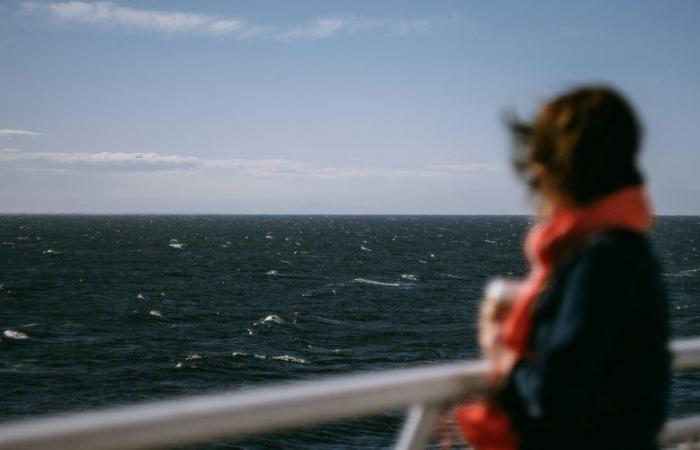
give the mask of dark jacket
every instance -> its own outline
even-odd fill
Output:
[[[632,449],[639,450],[656,449],[656,435],[664,421],[670,374],[670,357],[667,349],[668,329],[667,301],[661,285],[659,269],[647,239],[638,233],[624,230],[610,230],[593,239],[575,254],[554,273],[535,307],[530,342],[531,356],[518,361],[498,396],[501,405],[522,437],[520,450],[579,449]]]

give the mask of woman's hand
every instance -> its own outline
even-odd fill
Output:
[[[509,372],[517,358],[514,352],[504,345],[500,338],[501,326],[503,320],[507,312],[512,305],[512,301],[508,301],[503,299],[485,298],[482,304],[479,317],[479,329],[478,340],[483,355],[491,364],[492,372],[503,376]]]
[[[489,350],[489,354],[487,358],[491,366],[491,373],[495,375],[497,380],[499,380],[509,374],[517,360],[517,354],[511,349],[499,340],[494,343],[494,344]]]
[[[512,302],[501,299],[486,297],[482,302],[479,315],[478,332],[478,341],[484,357],[489,358],[492,350],[500,339],[500,332],[501,324],[508,310],[511,308]]]
[[[478,341],[483,355],[488,358],[492,347],[494,346],[499,337],[502,312],[502,307],[501,302],[490,298],[485,298],[482,303],[479,315],[478,332]]]

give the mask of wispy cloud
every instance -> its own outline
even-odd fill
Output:
[[[98,2],[92,3],[77,1],[47,3],[24,2],[20,5],[26,13],[40,12],[49,14],[53,18],[69,22],[152,31],[175,33],[180,32],[195,32],[213,34],[235,33],[245,27],[244,23],[238,19],[221,18],[205,14],[182,12],[173,12],[139,9],[121,6],[111,2]]]
[[[441,18],[387,18],[383,19],[348,17],[321,17],[304,24],[295,25],[285,28],[263,24],[253,24],[241,18],[220,16],[201,13],[139,9],[120,5],[109,1],[95,2],[70,1],[42,3],[27,1],[20,4],[22,11],[27,14],[42,14],[63,22],[104,27],[110,29],[133,30],[174,34],[194,34],[220,36],[229,36],[240,40],[253,39],[270,39],[286,42],[298,40],[315,40],[326,39],[342,33],[356,33],[363,30],[378,29],[392,34],[403,35],[427,30],[446,21]]]
[[[130,172],[211,170],[226,171],[236,174],[261,177],[282,176],[321,178],[354,178],[377,177],[387,178],[426,177],[437,178],[458,176],[478,172],[500,171],[504,168],[500,165],[486,164],[470,164],[438,165],[417,169],[365,167],[318,167],[306,162],[278,159],[221,159],[174,155],[165,155],[158,153],[132,153],[116,152],[82,153],[26,152],[12,149],[0,150],[0,164],[5,169],[25,169],[61,171],[98,171],[118,173]]]
[[[32,137],[40,135],[41,133],[31,131],[16,129],[0,129],[0,138],[21,138]]]
[[[308,39],[313,40],[329,38],[341,31],[354,27],[353,21],[347,19],[333,18],[320,18],[309,24],[296,27],[290,30],[279,33],[277,37],[281,40],[288,41],[302,39]]]
[[[435,17],[415,19],[405,18],[380,18],[334,17],[318,18],[307,24],[295,27],[287,31],[278,31],[276,38],[283,41],[302,40],[315,40],[328,38],[340,33],[346,33],[351,34],[371,30],[381,30],[396,35],[405,35],[417,32],[425,32],[436,26],[445,24],[448,19],[441,17]]]
[[[0,163],[6,168],[36,169],[55,170],[102,170],[119,172],[189,169],[202,165],[198,158],[173,155],[163,155],[156,153],[128,153],[116,152],[82,153],[25,152],[14,149],[0,150]]]

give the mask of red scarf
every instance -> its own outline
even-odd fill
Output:
[[[532,268],[512,308],[504,320],[501,330],[501,339],[520,357],[524,355],[531,327],[531,313],[535,301],[543,290],[550,275],[568,254],[596,234],[608,228],[623,228],[643,233],[649,230],[653,220],[650,205],[642,187],[628,187],[613,193],[585,207],[566,205],[557,208],[548,219],[531,229],[525,241],[525,253]],[[520,439],[512,429],[508,417],[491,402],[471,402],[457,411],[456,418],[461,430],[467,439],[479,450],[515,450]]]

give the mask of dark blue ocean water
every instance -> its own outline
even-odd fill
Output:
[[[521,241],[529,221],[527,217],[505,216],[328,216],[0,216],[0,381],[0,421],[62,411],[77,410],[289,380],[312,379],[327,375],[363,370],[393,368],[414,364],[477,357],[474,318],[483,285],[492,275],[523,275],[526,269],[521,254]],[[700,217],[661,217],[653,235],[671,300],[674,336],[700,336]],[[311,448],[315,449],[386,448],[392,444],[403,415],[389,414],[374,418],[238,441],[206,444],[192,448]],[[671,412],[672,416],[700,413],[700,378],[693,373],[676,377]]]

